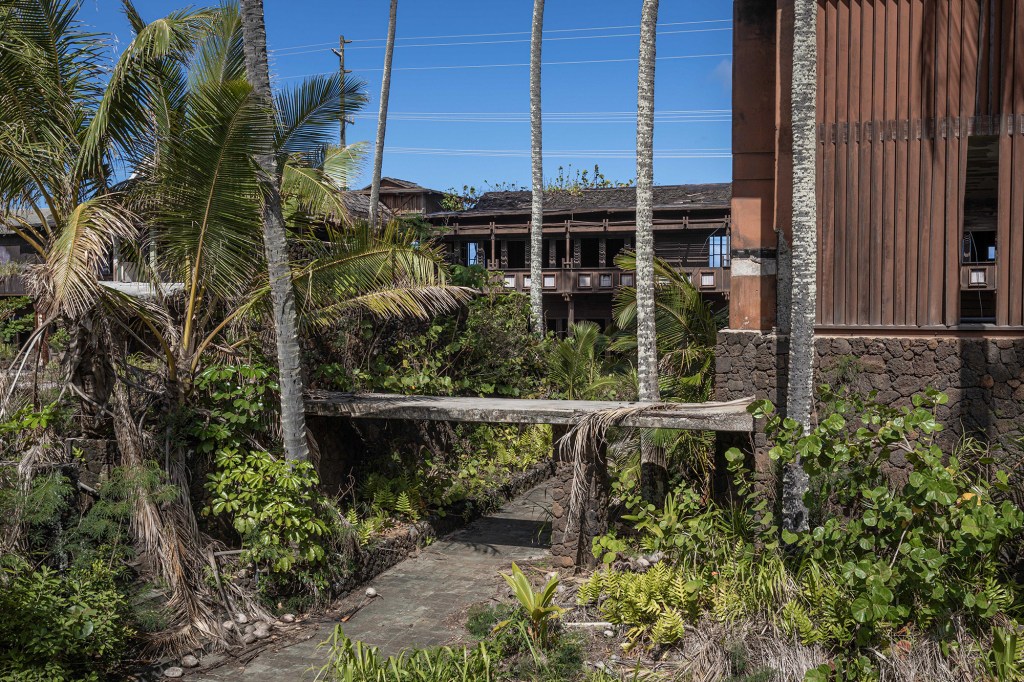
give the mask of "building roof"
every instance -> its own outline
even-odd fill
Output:
[[[575,191],[561,190],[546,191],[544,195],[544,213],[601,210],[634,210],[636,202],[636,187],[616,187]],[[711,183],[709,184],[663,185],[654,187],[654,208],[659,209],[706,207],[728,207],[731,199],[731,183]],[[473,208],[458,213],[459,215],[529,213],[531,209],[532,192],[524,190],[492,192],[484,193]]]
[[[410,181],[389,177],[383,177],[381,180],[381,191],[408,192],[441,193],[437,190],[426,188]],[[358,192],[369,193],[372,185],[368,185]]]

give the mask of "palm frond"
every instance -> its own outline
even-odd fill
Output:
[[[136,233],[135,216],[127,212],[116,195],[108,194],[93,198],[80,204],[71,213],[48,251],[45,263],[42,267],[47,276],[42,280],[49,291],[47,297],[51,302],[50,315],[67,315],[73,317],[85,313],[97,298],[99,290],[98,275],[101,266],[118,239],[129,239]]]
[[[338,74],[312,76],[289,88],[279,90],[275,97],[275,107],[280,122],[277,141],[277,150],[283,154],[316,154],[334,135],[343,116],[351,116],[363,109],[368,101],[365,82],[357,79],[345,78]]]

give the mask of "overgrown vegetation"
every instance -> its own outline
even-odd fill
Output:
[[[580,604],[595,604],[604,618],[629,627],[629,641],[639,646],[676,644],[694,625],[759,621],[785,638],[826,651],[833,661],[808,673],[811,680],[873,680],[884,671],[899,675],[900,663],[918,649],[941,651],[936,670],[946,679],[1015,679],[1024,651],[1015,644],[1020,608],[1012,544],[1020,535],[1024,514],[1008,498],[1013,472],[993,469],[993,455],[969,441],[952,455],[944,454],[934,438],[942,429],[934,411],[947,397],[934,391],[915,396],[913,407],[897,408],[826,388],[821,395],[825,406],[814,432],[804,434],[795,422],[778,417],[769,403],[759,402],[753,408],[773,443],[769,454],[777,465],[800,457],[813,479],[812,499],[820,500],[807,533],[778,532],[770,496],[754,483],[744,454],[735,449],[726,454],[733,479],[731,498],[713,502],[682,480],[660,509],[626,495],[626,529],[595,540],[595,551],[609,568],[596,572],[578,592]],[[990,655],[993,640],[998,642],[999,656]]]

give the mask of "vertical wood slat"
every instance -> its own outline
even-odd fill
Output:
[[[882,235],[880,246],[882,252],[881,269],[881,304],[879,324],[888,325],[894,324],[895,285],[896,203],[894,195],[896,179],[896,142],[891,138],[892,123],[897,117],[897,83],[899,2],[883,2],[885,39],[882,51],[882,67],[884,88],[883,103],[881,108],[882,130],[878,141],[882,186],[881,215]]]
[[[1011,314],[1010,293],[1012,287],[1010,267],[1014,243],[1011,227],[1011,175],[1013,171],[1013,138],[1007,135],[1001,135],[999,141],[999,176],[997,224],[997,289],[996,325],[1007,325],[1020,316]],[[1007,110],[1012,103],[1012,78],[1014,57],[1012,41],[1006,38],[1013,35],[1014,15],[1013,0],[1002,0],[998,34],[1000,50],[999,86],[1000,110]]]
[[[846,316],[848,324],[858,325],[858,306],[861,296],[859,275],[861,248],[859,212],[860,202],[859,146],[857,142],[857,126],[860,119],[862,25],[861,20],[861,2],[851,0],[849,27],[849,79],[845,85],[848,90],[848,108],[845,120],[848,130],[846,136],[847,144],[846,231],[847,247],[846,251],[847,285]]]
[[[849,297],[847,260],[851,245],[847,228],[847,191],[849,146],[846,139],[848,128],[843,124],[849,120],[850,50],[849,46],[850,4],[839,1],[837,13],[837,68],[838,76],[836,82],[836,195],[834,228],[836,255],[835,289],[836,293],[835,324],[842,325],[847,323],[847,314],[846,303]]]
[[[873,272],[873,244],[874,234],[873,213],[874,201],[872,167],[872,144],[870,138],[873,101],[874,15],[874,3],[870,0],[862,0],[860,9],[861,19],[860,67],[861,83],[857,90],[860,96],[860,106],[857,120],[857,138],[858,188],[855,198],[857,214],[858,252],[856,257],[858,279],[857,284],[856,319],[858,324],[869,324],[873,292],[872,281],[877,281]]]
[[[934,69],[933,51],[928,48],[934,48],[934,23],[933,0],[925,0],[918,3],[920,20],[918,27],[920,39],[913,48],[917,54],[919,72],[916,79],[919,85],[918,95],[913,102],[918,111],[915,120],[915,136],[919,141],[920,164],[919,169],[917,231],[918,235],[917,244],[918,249],[917,260],[918,276],[915,294],[917,300],[915,325],[927,325],[929,321],[928,293],[930,272],[929,265],[932,211],[931,192],[932,147],[928,137],[930,126],[927,118],[932,111],[931,107]]]
[[[961,109],[960,93],[961,87],[961,57],[963,0],[948,0],[947,42],[946,107],[945,113],[947,134],[944,142],[946,158],[945,181],[945,236],[942,250],[944,259],[944,275],[941,288],[944,305],[941,322],[948,326],[959,324],[960,285],[958,276],[961,235],[961,212],[962,196],[959,190],[960,164],[966,159],[960,159],[959,130],[958,125]]]
[[[908,192],[908,168],[909,140],[902,135],[902,122],[909,118],[910,102],[910,85],[909,81],[911,32],[910,28],[911,0],[899,0],[897,52],[897,91],[896,170],[896,190],[894,199],[896,204],[896,228],[894,262],[895,277],[894,296],[894,325],[908,325],[908,300],[911,284],[908,280],[908,206],[910,198]]]
[[[816,203],[816,227],[818,248],[816,274],[816,307],[815,320],[821,320],[825,307],[823,294],[827,272],[825,265],[827,254],[824,229],[825,202],[824,185],[824,152],[825,148],[822,123],[825,117],[822,105],[825,99],[825,28],[825,8],[819,2],[816,6],[816,26],[820,28],[816,33],[817,42],[816,51],[817,66],[816,99],[818,105],[816,109],[816,129],[818,133],[816,148],[816,165],[817,171],[815,175],[816,185],[815,191]]]
[[[925,0],[911,0],[910,21],[910,57],[909,142],[909,172],[907,178],[907,240],[906,244],[907,272],[907,325],[920,325],[918,310],[918,293],[920,281],[918,277],[918,266],[920,259],[922,212],[921,208],[922,166],[923,159],[921,134],[922,100],[922,75],[924,71],[921,58],[921,50],[924,38],[924,22]]]
[[[883,218],[884,209],[883,178],[883,153],[885,142],[884,130],[885,120],[885,105],[887,94],[885,50],[886,46],[886,2],[878,1],[874,3],[873,15],[872,94],[870,142],[871,236],[870,300],[868,322],[873,325],[882,324],[883,290],[887,275],[883,269],[883,251],[891,249],[891,244]]]
[[[1024,30],[1024,0],[1016,0],[1013,27],[1014,58],[1009,81],[1004,79],[1004,83],[1013,83],[1013,96],[1012,105],[1003,111],[1013,113],[1011,135],[1013,151],[1013,174],[1011,178],[1011,198],[1009,231],[1012,236],[1012,255],[1010,265],[1010,324],[1021,325],[1024,321],[1024,135],[1018,117],[1024,114]]]
[[[819,82],[822,89],[821,110],[824,124],[822,173],[822,239],[821,243],[822,285],[819,296],[823,306],[817,320],[824,324],[835,324],[836,298],[836,236],[835,223],[836,149],[833,124],[836,118],[837,46],[836,34],[837,12],[835,3],[824,2],[824,30],[823,67],[819,73]]]
[[[933,89],[929,101],[932,136],[930,141],[931,163],[930,173],[932,182],[930,203],[931,217],[928,223],[928,264],[929,278],[925,297],[928,303],[927,325],[942,325],[943,309],[943,286],[945,239],[945,192],[946,146],[941,134],[941,118],[946,114],[948,33],[948,0],[932,1],[931,38],[934,51],[934,60],[932,72],[929,76]]]

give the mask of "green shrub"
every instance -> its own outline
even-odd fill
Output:
[[[319,539],[328,532],[328,526],[321,513],[326,508],[317,489],[318,481],[314,468],[307,462],[294,463],[274,458],[268,452],[250,451],[246,453],[223,447],[216,455],[217,470],[208,477],[207,489],[211,495],[211,501],[203,512],[214,515],[225,514],[243,539],[245,561],[267,566],[272,572],[288,572],[300,561],[314,565],[325,557],[325,551]]]
[[[732,506],[719,506],[681,485],[659,509],[621,492],[632,526],[625,535],[612,533],[594,541],[595,553],[609,565],[635,548],[661,552],[665,559],[642,574],[607,570],[594,574],[578,593],[580,603],[598,603],[600,612],[613,622],[631,625],[630,639],[669,644],[682,636],[684,625],[702,617],[724,622],[753,616],[766,619],[802,642],[855,651],[886,646],[891,639],[926,634],[943,642],[954,642],[960,623],[983,641],[994,627],[1019,614],[1020,588],[1001,557],[1008,542],[1022,531],[1024,513],[1005,497],[1011,474],[997,470],[989,476],[940,449],[934,437],[942,428],[933,411],[947,399],[933,390],[913,398],[913,407],[895,408],[864,398],[823,389],[824,408],[813,432],[805,435],[794,421],[778,417],[769,403],[759,401],[751,410],[765,420],[773,460],[791,463],[798,454],[811,477],[816,514],[807,533],[779,532],[763,492],[752,485],[743,453],[734,449],[726,454],[736,496]],[[868,668],[860,655],[844,657],[838,679],[860,679]],[[886,473],[903,460],[905,483],[894,483]],[[977,463],[991,469],[991,460],[983,455]]]
[[[116,588],[113,576],[103,563],[97,562],[85,570],[75,570],[63,576],[45,567],[33,570],[21,560],[13,559],[0,574],[0,666],[0,680],[32,681],[99,680],[123,656],[132,633],[127,624],[128,604],[123,594]]]

